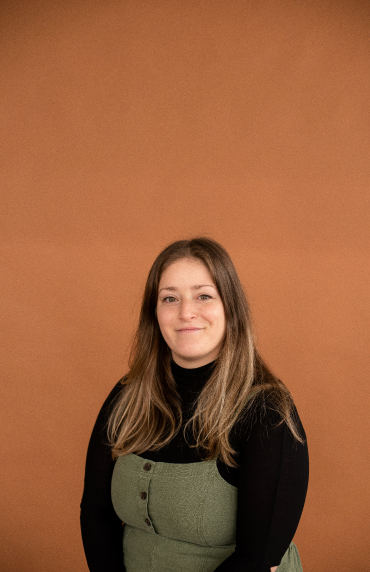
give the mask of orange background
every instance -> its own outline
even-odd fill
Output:
[[[87,569],[78,527],[86,448],[95,417],[107,393],[126,370],[128,350],[138,315],[143,287],[152,260],[168,242],[203,233],[221,242],[229,250],[249,294],[263,356],[292,391],[308,435],[311,465],[309,494],[296,537],[305,572],[370,572],[369,539],[369,324],[370,6],[367,1],[200,0],[2,1],[0,9],[1,69],[1,296],[2,300],[1,471],[0,569],[5,572],[80,572]]]

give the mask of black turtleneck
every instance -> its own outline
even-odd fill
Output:
[[[279,420],[278,415],[267,407],[256,411],[253,425],[244,426],[241,422],[233,433],[232,444],[238,455],[239,468],[230,468],[218,460],[217,464],[220,475],[229,483],[238,487],[238,508],[235,552],[218,567],[215,572],[270,572],[270,567],[277,566],[292,540],[298,525],[305,501],[308,482],[308,453],[306,444],[301,444],[294,439],[285,423],[276,426]],[[120,381],[110,393],[99,414],[92,433],[87,454],[84,491],[81,506],[81,530],[86,557],[90,572],[124,572],[122,548],[122,524],[113,508],[110,493],[114,464],[109,447],[106,443],[106,423],[110,405],[122,388]],[[212,373],[214,363],[192,369],[185,369],[172,362],[172,370],[183,405],[184,423],[188,420],[197,397]],[[168,444],[157,451],[146,451],[139,456],[153,461],[172,463],[188,463],[202,461],[196,448],[188,447],[181,430]],[[293,410],[301,436],[305,439],[305,434],[296,410]]]

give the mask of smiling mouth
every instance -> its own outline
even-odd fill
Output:
[[[182,332],[184,333],[198,331],[202,330],[202,328],[187,328],[183,329],[177,330],[178,332]]]

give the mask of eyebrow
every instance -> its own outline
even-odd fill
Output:
[[[215,286],[208,284],[204,284],[202,285],[196,285],[192,286],[192,289],[198,290],[204,287],[211,287],[215,289],[216,289]],[[178,289],[174,286],[170,286],[168,287],[164,287],[159,290],[159,294],[162,290],[174,291],[177,291]]]

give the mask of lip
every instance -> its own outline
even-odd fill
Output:
[[[203,329],[204,328],[183,328],[185,329],[180,329],[176,331],[179,332],[185,332],[183,333],[190,332],[199,331]]]

